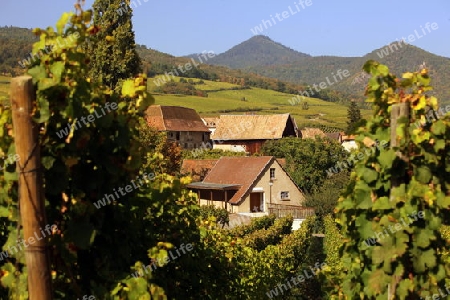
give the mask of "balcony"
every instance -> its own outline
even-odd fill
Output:
[[[296,206],[292,205],[272,204],[267,204],[269,205],[268,210],[269,214],[276,214],[274,215],[278,218],[283,217],[290,215],[292,215],[294,219],[306,219],[307,217],[315,215],[315,212],[313,208],[309,207]]]

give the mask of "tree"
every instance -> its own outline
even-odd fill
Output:
[[[348,170],[344,170],[338,173],[324,181],[322,185],[318,188],[311,194],[306,196],[306,199],[304,205],[308,207],[313,207],[317,215],[322,216],[332,214],[336,206],[339,196],[343,189],[347,185],[349,178],[349,174]]]
[[[93,78],[100,80],[111,89],[115,89],[121,80],[135,77],[141,70],[141,61],[136,51],[135,38],[131,23],[132,11],[128,1],[122,0],[96,0],[93,5],[94,13],[94,30],[95,36],[88,46],[88,53],[90,57],[90,62],[89,66],[90,70],[89,75]]]
[[[358,124],[361,119],[361,113],[355,101],[351,101],[350,105],[347,112],[347,120],[348,118],[347,124],[347,128],[346,133],[349,134],[353,133],[357,127]]]
[[[285,168],[298,186],[306,193],[312,193],[322,186],[327,177],[326,170],[346,158],[347,153],[341,145],[336,141],[325,138],[310,139],[284,138],[280,140],[269,141],[264,144],[261,151],[265,155],[272,155],[279,158],[286,158],[286,164]]]
[[[139,129],[139,140],[142,146],[144,147],[146,155],[143,159],[143,169],[156,168],[158,173],[166,173],[174,176],[175,175],[179,174],[182,161],[182,148],[174,142],[168,140],[167,133],[158,131],[154,128],[151,127],[142,119]],[[162,159],[158,160],[156,166],[152,155],[155,153],[160,153],[163,155]]]

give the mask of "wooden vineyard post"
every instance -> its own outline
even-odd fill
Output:
[[[39,125],[34,122],[31,115],[34,106],[35,98],[35,93],[32,82],[31,76],[21,76],[11,79],[11,99],[12,115],[16,153],[20,159],[17,162],[17,170],[19,177],[19,199],[21,223],[23,227],[24,240],[28,243],[24,250],[25,254],[26,265],[28,270],[28,291],[30,300],[52,300],[52,292],[47,243],[45,238],[38,239],[37,236],[42,236],[41,231],[46,225],[45,209],[44,205],[40,155],[40,149],[38,139]]]
[[[400,143],[397,136],[398,119],[405,118],[409,119],[410,112],[409,102],[402,103],[396,104],[392,106],[390,124],[391,133],[390,142],[390,148],[397,147]],[[391,193],[392,195],[392,190],[397,188],[404,183],[405,178],[406,174],[400,174],[396,173],[391,180]],[[407,154],[402,153],[399,151],[395,154],[406,163],[409,161]],[[409,125],[407,125],[403,134],[404,138],[408,140],[408,129]]]
[[[401,144],[398,138],[397,132],[398,122],[399,118],[405,118],[409,120],[410,113],[410,109],[409,102],[404,102],[402,103],[394,104],[392,107],[390,121],[391,136],[390,137],[390,146],[391,148],[399,146]],[[393,200],[394,189],[399,189],[401,185],[405,183],[406,172],[400,173],[395,173],[391,180],[390,201],[394,201]],[[387,299],[391,300],[395,298],[395,292],[397,288],[398,282],[401,277],[394,275],[394,280],[388,286],[388,295]],[[402,160],[406,163],[409,161],[409,157],[404,153],[397,151],[396,155]],[[403,134],[404,138],[407,139],[409,138],[408,133],[409,124],[406,124]]]

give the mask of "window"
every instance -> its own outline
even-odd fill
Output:
[[[176,135],[176,140],[180,140],[180,132],[177,132]]]
[[[275,179],[275,168],[270,168],[270,179]]]
[[[280,193],[280,199],[283,200],[289,200],[289,192],[287,191],[283,191],[281,192]]]

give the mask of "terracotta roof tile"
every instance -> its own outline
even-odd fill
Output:
[[[228,202],[232,204],[238,204],[245,196],[249,192],[253,185],[266,168],[271,164],[274,159],[272,156],[261,156],[259,157],[221,157],[207,175],[203,181],[203,182],[207,183],[230,184],[241,184],[242,186]]]
[[[193,181],[199,181],[203,179],[201,177],[206,175],[214,166],[217,163],[218,159],[184,159],[182,163],[181,169],[181,173],[184,174],[191,174]]]

